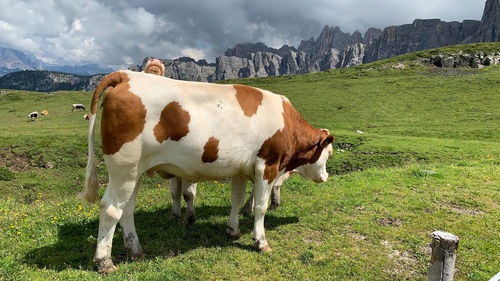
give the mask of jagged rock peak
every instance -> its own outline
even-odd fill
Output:
[[[276,54],[282,56],[286,54],[289,50],[298,51],[292,46],[284,45],[279,49],[272,48],[261,42],[255,43],[247,43],[237,44],[235,47],[227,49],[225,52],[225,56],[233,56],[242,58],[246,58],[249,54],[259,52],[267,52]]]
[[[485,6],[482,17],[481,22],[477,31],[474,35],[464,41],[467,43],[476,42],[493,42],[500,41],[500,0],[487,0]]]
[[[381,29],[375,28],[371,27],[373,28],[369,28],[365,33],[363,39],[363,43],[367,44],[379,38],[381,35],[383,31]]]

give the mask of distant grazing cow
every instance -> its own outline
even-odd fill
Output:
[[[39,116],[38,112],[34,111],[36,112],[32,112],[28,115],[28,119],[29,118],[33,121],[38,118],[38,114]]]
[[[232,185],[231,197],[232,205],[227,230],[234,238],[240,236],[238,211],[244,201],[247,179],[255,183],[254,202],[255,217],[253,235],[256,247],[263,252],[271,251],[264,234],[264,218],[272,186],[276,180],[286,172],[293,171],[315,182],[327,181],[326,161],[331,154],[334,138],[327,130],[314,128],[302,118],[286,97],[274,94],[268,91],[241,85],[223,85],[195,82],[180,81],[143,73],[125,70],[112,73],[104,77],[98,85],[92,98],[89,126],[89,157],[87,165],[84,198],[91,202],[96,200],[98,187],[94,141],[94,130],[99,100],[104,90],[111,87],[103,101],[101,121],[101,130],[103,157],[108,169],[109,183],[100,204],[100,215],[95,258],[100,273],[109,273],[117,269],[111,259],[112,240],[116,224],[120,221],[126,250],[135,256],[143,253],[135,229],[133,216],[141,175],[147,171],[157,171],[165,177],[181,177],[187,181],[193,182],[231,177]]]
[[[84,117],[83,115],[84,120],[89,120],[89,115],[88,114],[84,114]]]
[[[48,111],[47,110],[43,110],[41,113],[41,115],[48,115]]]
[[[86,111],[86,109],[84,105],[82,104],[72,104],[72,112],[76,109],[77,109],[81,110]]]

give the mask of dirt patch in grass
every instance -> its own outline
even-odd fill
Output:
[[[386,218],[379,218],[377,221],[380,225],[385,226],[395,226],[397,227],[402,226],[402,222],[401,220],[397,218],[388,217]]]
[[[418,261],[416,257],[412,254],[406,251],[400,251],[394,248],[394,244],[389,241],[384,240],[380,243],[389,251],[388,257],[396,262],[396,266],[391,269],[390,273],[400,274],[404,272],[406,276],[415,276],[416,273],[414,269],[417,267]]]
[[[443,207],[453,212],[465,215],[471,215],[475,216],[482,215],[485,213],[483,211],[474,209],[464,208],[463,207],[450,204],[445,204],[440,206]]]
[[[473,71],[465,69],[450,68],[443,69],[445,68],[435,68],[431,67],[425,72],[421,72],[421,74],[428,77],[441,76],[445,77],[454,76],[458,76],[475,75],[480,73],[477,71]]]
[[[30,165],[30,158],[25,154],[16,152],[15,149],[18,146],[8,146],[8,147],[0,149],[0,165],[8,168],[13,171],[20,171],[25,169],[29,167]]]
[[[324,243],[326,234],[320,231],[309,231],[304,233],[302,234],[304,234],[303,238],[302,238],[305,244],[310,244],[319,245]]]

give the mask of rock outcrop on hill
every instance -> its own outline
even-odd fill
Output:
[[[487,53],[481,52],[461,52],[453,54],[441,54],[432,56],[428,61],[438,67],[447,68],[482,68],[487,66],[496,65],[500,64],[500,51],[498,52]]]

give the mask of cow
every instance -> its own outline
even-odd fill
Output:
[[[83,119],[85,120],[89,120],[89,115],[88,114],[84,114]]]
[[[32,119],[30,120],[33,121],[37,119],[39,114],[37,113],[39,112],[34,111],[36,112],[33,112],[29,113],[28,118]]]
[[[81,110],[86,111],[86,109],[84,105],[82,104],[72,104],[72,112],[76,109],[77,109]]]
[[[240,237],[239,220],[239,209],[245,199],[246,181],[251,180],[255,184],[254,201],[254,220],[253,237],[256,248],[263,252],[271,251],[264,233],[264,216],[267,209],[270,192],[274,182],[286,172],[295,171],[304,177],[318,183],[327,181],[326,161],[331,154],[334,137],[327,130],[312,127],[291,104],[286,97],[260,89],[242,85],[223,85],[175,80],[145,73],[122,70],[107,75],[100,81],[92,96],[89,125],[89,146],[85,182],[85,192],[80,196],[91,202],[96,201],[98,187],[94,141],[96,119],[99,100],[103,92],[109,88],[102,103],[101,130],[103,157],[108,170],[109,182],[100,204],[100,212],[96,254],[94,258],[100,273],[110,273],[117,269],[111,258],[112,239],[116,225],[120,221],[126,250],[135,257],[143,254],[136,232],[133,217],[140,180],[144,172],[158,172],[166,177],[180,177],[191,182],[222,179],[231,176],[231,198],[232,206],[226,231],[235,238]]]

